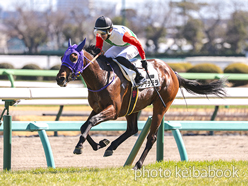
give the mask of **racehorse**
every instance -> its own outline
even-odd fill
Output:
[[[127,121],[127,129],[122,135],[112,142],[105,152],[104,156],[110,156],[117,147],[129,137],[138,132],[137,121],[139,111],[152,104],[153,108],[152,121],[145,148],[140,158],[132,169],[140,169],[149,151],[156,140],[157,132],[163,117],[169,108],[175,98],[180,87],[184,87],[187,92],[206,95],[213,94],[223,98],[225,95],[225,79],[216,80],[208,84],[201,84],[193,80],[188,80],[183,78],[172,70],[164,61],[157,59],[151,59],[146,62],[151,63],[158,73],[160,85],[157,89],[166,106],[163,105],[158,95],[153,87],[141,89],[139,92],[135,108],[130,115],[126,115],[131,94],[131,88],[132,84],[124,77],[118,65],[110,59],[101,54],[99,55],[101,51],[93,45],[86,47],[84,51],[85,40],[78,45],[71,45],[70,39],[68,43],[68,48],[62,57],[62,64],[56,78],[58,86],[65,87],[69,81],[74,79],[81,74],[88,88],[88,102],[92,109],[92,110],[86,122],[80,127],[81,133],[78,143],[75,147],[74,154],[82,154],[83,143],[87,140],[95,151],[108,145],[109,141],[105,139],[97,143],[88,135],[91,128],[107,120],[115,120],[119,117],[125,116]]]

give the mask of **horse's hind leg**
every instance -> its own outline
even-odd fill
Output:
[[[110,156],[112,155],[114,150],[116,150],[118,146],[128,138],[134,134],[136,134],[138,131],[137,123],[137,119],[138,113],[134,113],[128,116],[126,116],[127,122],[127,130],[118,138],[112,142],[110,146],[106,149],[104,156],[105,157]]]

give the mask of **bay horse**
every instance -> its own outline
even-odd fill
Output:
[[[88,135],[91,128],[107,120],[115,120],[119,117],[125,116],[127,121],[127,129],[122,135],[112,142],[105,152],[104,156],[111,156],[118,146],[128,138],[138,132],[137,121],[139,111],[152,104],[153,108],[152,121],[145,148],[140,158],[132,169],[140,169],[149,151],[152,147],[157,137],[157,132],[163,117],[169,108],[175,98],[180,87],[184,87],[187,92],[206,95],[213,94],[223,98],[225,95],[225,79],[216,80],[208,84],[201,84],[196,81],[184,79],[180,75],[176,73],[163,61],[159,59],[150,59],[146,61],[151,64],[152,64],[158,73],[160,84],[161,86],[157,88],[166,106],[165,108],[154,88],[145,88],[140,90],[138,96],[136,105],[133,111],[130,115],[126,115],[131,94],[131,83],[125,79],[117,64],[110,59],[103,55],[98,55],[101,51],[93,45],[86,47],[84,51],[85,40],[78,45],[71,45],[70,39],[68,43],[68,48],[62,57],[62,64],[56,78],[58,85],[63,87],[67,85],[68,82],[76,78],[78,75],[82,75],[88,89],[88,102],[92,109],[92,110],[86,122],[80,127],[81,133],[78,143],[75,147],[74,154],[82,154],[83,143],[87,140],[95,151],[108,145],[108,140],[105,139],[97,143]]]

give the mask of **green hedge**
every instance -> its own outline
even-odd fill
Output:
[[[40,76],[34,77],[36,76],[18,76],[18,78],[16,79],[21,80],[35,80],[42,81],[43,79],[44,78]],[[34,64],[28,64],[24,66],[23,65],[22,69],[28,69],[41,70],[41,69],[38,65]]]
[[[14,66],[12,64],[5,62],[4,63],[0,63],[0,69],[14,69]],[[1,75],[0,78],[0,80],[5,80],[9,78],[5,75]],[[15,75],[13,78],[15,79]]]
[[[237,62],[238,63],[233,63],[229,65],[224,69],[224,73],[239,73],[237,74],[242,73],[247,74],[248,72],[248,65],[247,65],[243,63]],[[242,80],[244,81],[233,80],[228,81],[234,85],[232,86],[240,86],[247,85],[248,83],[248,81]]]
[[[248,65],[247,65],[244,63],[236,62],[238,63],[233,63],[229,65],[224,69],[224,73],[248,73]]]
[[[192,64],[190,63],[167,63],[174,71],[181,72],[185,72],[192,67]]]
[[[222,72],[221,68],[214,64],[210,63],[201,63],[203,64],[198,64],[189,69],[187,72],[192,73],[223,73],[223,70]]]
[[[201,63],[203,64],[199,64],[195,65],[186,72],[190,73],[223,73],[223,72],[217,65],[210,63]],[[206,84],[207,83],[209,83],[213,81],[214,80],[198,80],[198,82]]]
[[[55,65],[50,68],[50,70],[60,70],[61,64],[57,64],[59,65]],[[42,78],[47,81],[55,81],[56,79],[56,77],[48,77],[50,76]]]

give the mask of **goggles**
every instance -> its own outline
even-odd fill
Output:
[[[107,34],[107,30],[102,30],[94,29],[94,34],[97,35],[98,34],[103,35]]]

